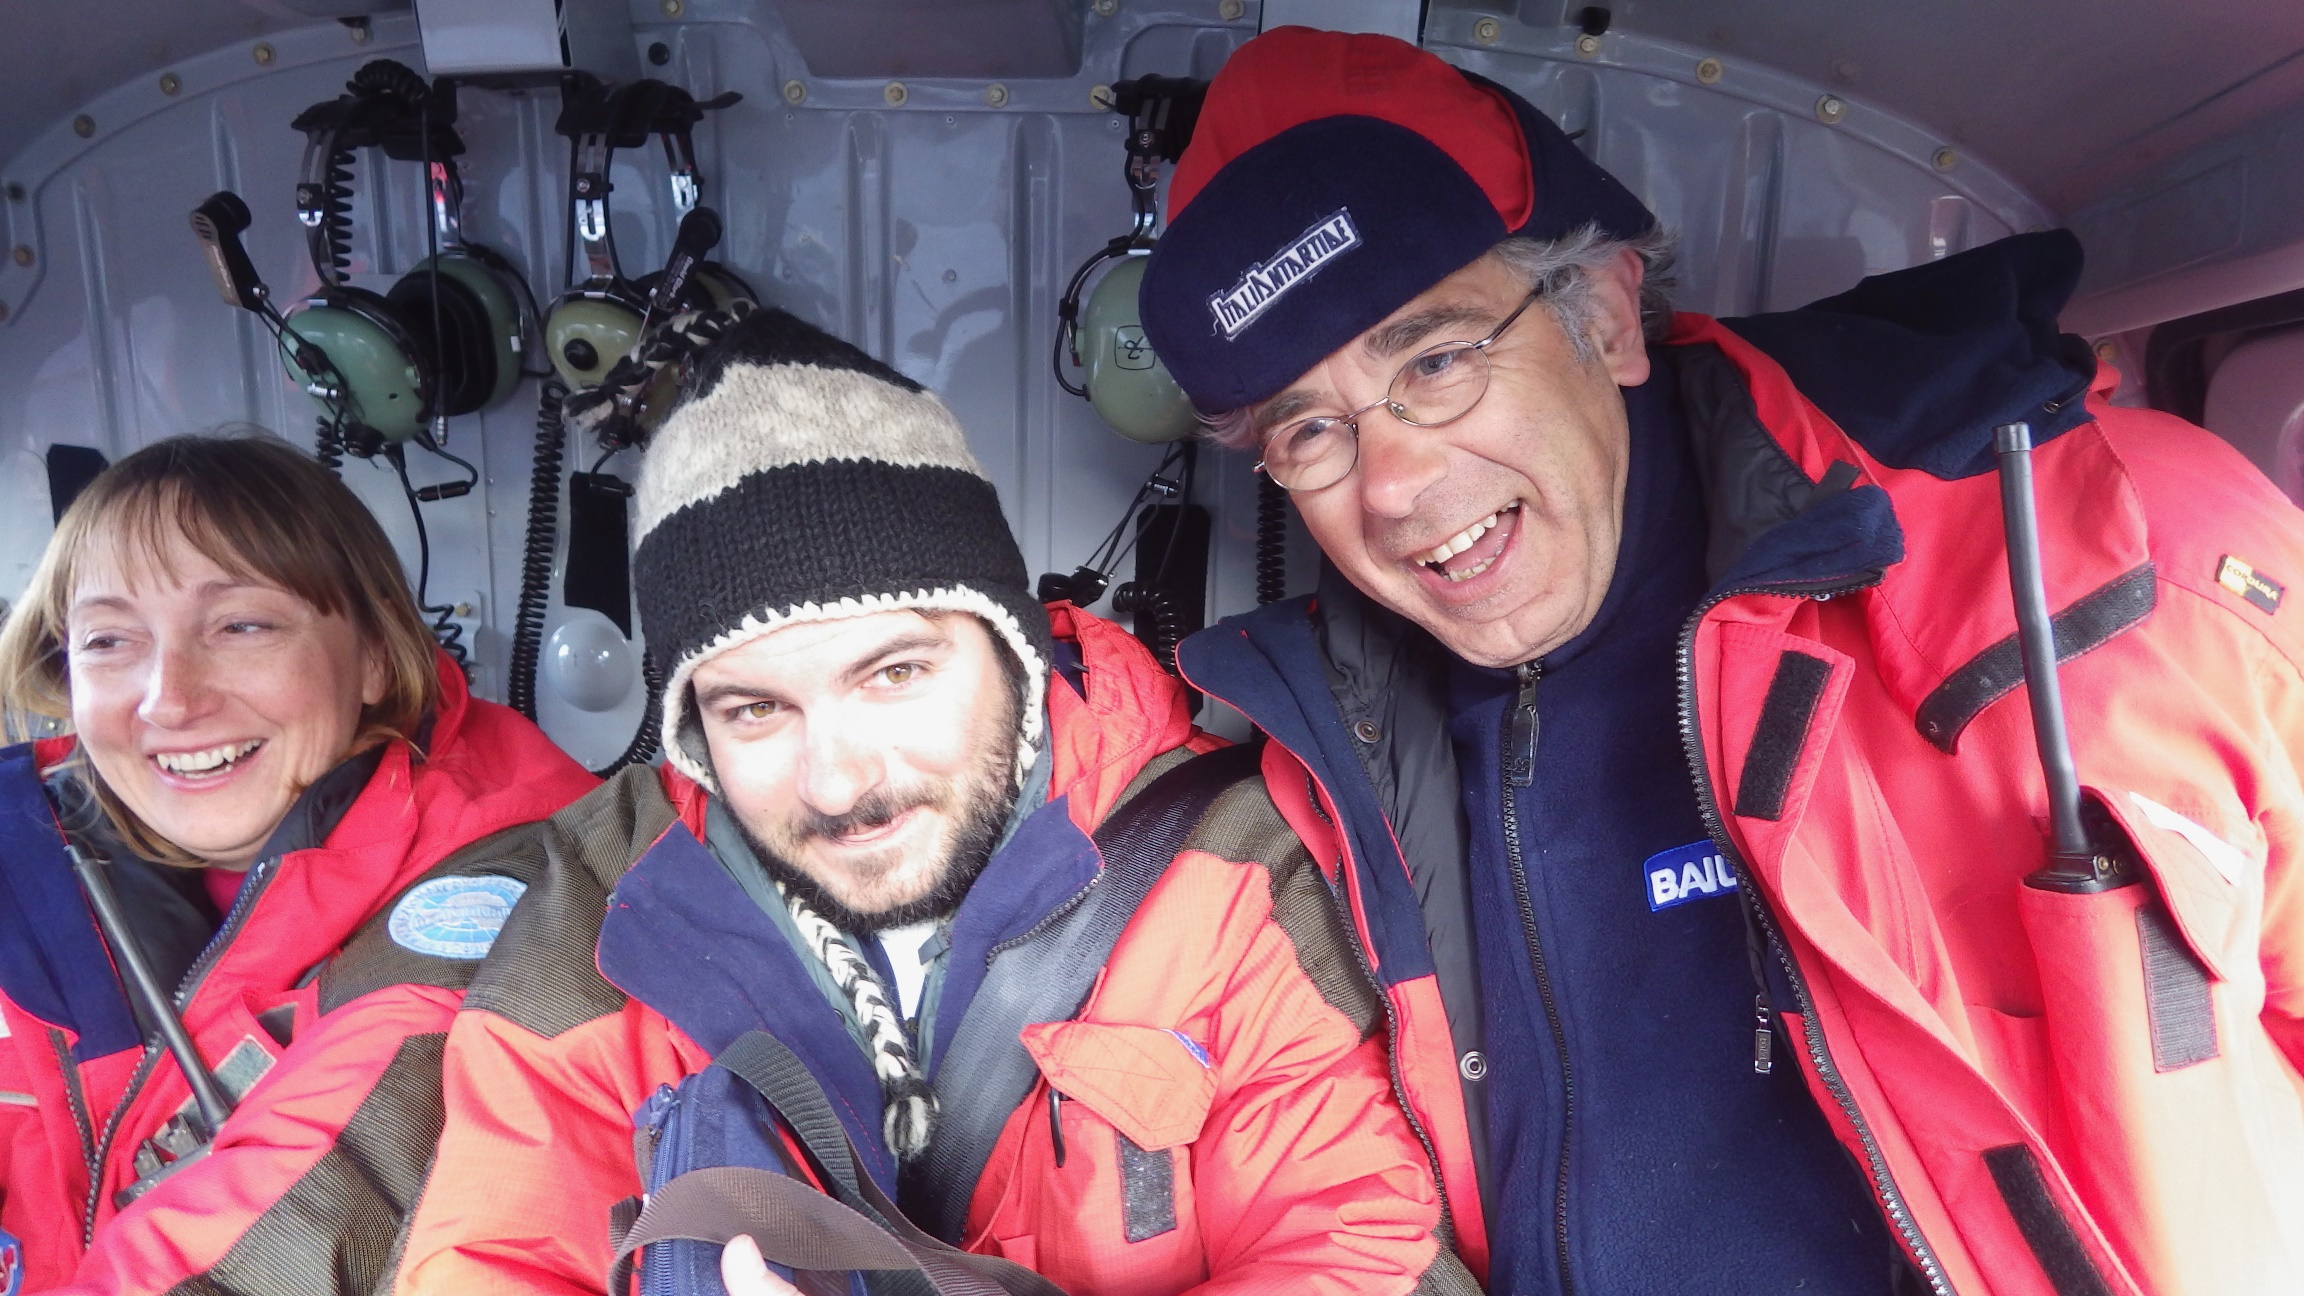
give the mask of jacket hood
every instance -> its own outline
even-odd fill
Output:
[[[1058,676],[1071,688],[1052,684],[1049,690],[1049,738],[1053,759],[1049,798],[1067,797],[1073,820],[1084,832],[1092,832],[1152,758],[1186,743],[1195,736],[1183,683],[1165,672],[1133,633],[1063,602],[1049,605],[1050,620],[1059,646]],[[1079,671],[1067,670],[1065,646],[1078,654]]]
[[[2083,339],[2058,331],[2056,320],[2078,282],[2084,260],[2080,243],[2068,230],[2018,235],[1911,269],[1867,277],[1851,290],[1790,311],[1720,321],[1778,363],[1801,392],[1878,460],[1889,467],[1919,469],[1939,478],[1958,479],[1993,470],[1992,428],[2013,421],[2031,422],[2036,445],[2090,420],[2081,400],[2096,372],[2096,359]]]

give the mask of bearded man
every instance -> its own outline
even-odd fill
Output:
[[[636,575],[650,648],[670,669],[662,708],[668,767],[629,770],[510,850],[541,854],[534,881],[472,985],[446,1047],[446,1131],[406,1247],[402,1293],[621,1291],[609,1272],[611,1211],[683,1173],[716,1166],[786,1167],[812,1133],[743,1075],[762,1047],[797,1060],[853,1150],[794,1170],[838,1192],[838,1159],[943,1241],[1038,1270],[1074,1294],[1241,1290],[1402,1293],[1470,1279],[1436,1238],[1440,1204],[1422,1144],[1395,1098],[1377,1028],[1383,1002],[1355,959],[1326,878],[1267,798],[1251,751],[1217,755],[1190,723],[1182,689],[1128,633],[1069,606],[1033,600],[1019,549],[955,419],[930,392],[786,313],[758,311],[699,356],[638,480]],[[718,1291],[722,1239],[650,1244],[640,1259],[648,1291]],[[1136,810],[1211,760],[1236,772],[1164,831]],[[738,1288],[790,1290],[747,1250]],[[1099,951],[1080,925],[1100,912],[1125,922]]]

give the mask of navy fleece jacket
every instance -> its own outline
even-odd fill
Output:
[[[1604,604],[1589,628],[1538,663],[1535,760],[1529,786],[1510,786],[1504,747],[1521,682],[1516,673],[1455,665],[1449,699],[1470,835],[1470,879],[1484,1001],[1493,1252],[1490,1291],[1502,1295],[1787,1292],[1885,1296],[1898,1262],[1863,1181],[1838,1145],[1789,1058],[1762,1075],[1754,1067],[1755,992],[1740,897],[1700,818],[1679,730],[1676,660],[1683,627],[1706,593],[1704,506],[1666,363],[1652,382],[1626,393],[1632,427],[1622,549]]]

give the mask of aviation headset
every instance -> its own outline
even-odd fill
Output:
[[[525,283],[507,260],[493,251],[464,242],[461,225],[461,184],[455,160],[465,149],[455,129],[455,88],[445,79],[434,85],[398,61],[376,60],[354,74],[345,96],[309,108],[292,123],[308,137],[296,204],[321,289],[288,315],[282,356],[292,377],[339,415],[353,453],[368,453],[416,437],[426,424],[486,407],[507,397],[522,375]],[[349,284],[352,162],[359,147],[381,147],[389,159],[420,162],[425,168],[431,254],[382,294]]]
[[[1206,81],[1146,76],[1112,85],[1110,107],[1130,116],[1124,171],[1134,212],[1132,227],[1087,259],[1073,275],[1058,306],[1059,324],[1052,363],[1059,386],[1090,401],[1100,417],[1121,436],[1147,444],[1174,443],[1132,500],[1122,518],[1087,562],[1068,574],[1044,573],[1037,588],[1043,600],[1067,599],[1085,608],[1104,595],[1120,562],[1142,536],[1158,535],[1158,556],[1138,554],[1138,578],[1112,590],[1114,610],[1134,618],[1135,634],[1172,674],[1178,641],[1200,620],[1190,609],[1204,590],[1191,569],[1204,577],[1210,540],[1208,514],[1193,501],[1197,445],[1189,439],[1200,424],[1195,411],[1145,337],[1137,298],[1148,256],[1157,240],[1160,164],[1177,162],[1190,140],[1207,91]],[[1256,585],[1259,604],[1285,596],[1285,496],[1266,480],[1259,485],[1256,527]],[[1099,265],[1118,262],[1085,298],[1082,292]],[[1065,360],[1086,372],[1077,387],[1066,374]]]
[[[741,97],[732,91],[701,103],[679,88],[651,79],[610,87],[584,74],[573,74],[563,82],[563,108],[555,129],[572,140],[570,242],[582,249],[583,273],[553,306],[544,323],[545,346],[552,365],[572,389],[596,388],[617,364],[637,350],[651,312],[651,291],[660,274],[629,280],[619,265],[609,214],[610,170],[616,148],[640,146],[651,132],[659,137],[668,163],[674,212],[683,219],[696,209],[702,192],[691,133],[704,112],[731,105]],[[754,302],[757,296],[739,276],[715,262],[697,265],[678,304],[686,309],[726,309],[739,300]]]
[[[1194,410],[1144,337],[1137,300],[1146,259],[1156,241],[1159,163],[1177,161],[1188,142],[1206,92],[1205,81],[1147,76],[1112,86],[1112,108],[1130,115],[1125,171],[1134,210],[1133,227],[1090,257],[1074,274],[1058,307],[1059,324],[1054,365],[1057,381],[1067,392],[1087,398],[1107,424],[1130,440],[1154,444],[1184,439],[1198,426]],[[1093,272],[1108,260],[1120,263],[1103,277],[1082,306],[1083,289]],[[1085,368],[1084,385],[1074,386],[1065,373],[1066,357],[1073,368]]]

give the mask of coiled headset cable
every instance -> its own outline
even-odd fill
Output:
[[[462,643],[463,627],[456,619],[458,610],[455,604],[431,604],[427,595],[431,558],[429,540],[422,504],[467,495],[481,475],[472,464],[432,442],[428,432],[419,434],[418,441],[434,454],[465,469],[467,478],[423,487],[413,486],[407,469],[404,445],[395,443],[385,446],[378,454],[392,466],[408,501],[417,534],[419,558],[415,595],[417,605],[441,648],[469,675],[470,657],[468,648]]]
[[[540,396],[521,569],[521,581],[513,634],[507,687],[510,705],[531,720],[536,719],[536,677],[548,607],[550,578],[557,538],[559,498],[567,438],[562,412],[568,388],[555,374],[544,379]]]
[[[1286,572],[1287,502],[1285,490],[1267,475],[1256,474],[1257,488],[1254,559],[1256,600],[1260,606],[1279,601],[1286,597]]]

